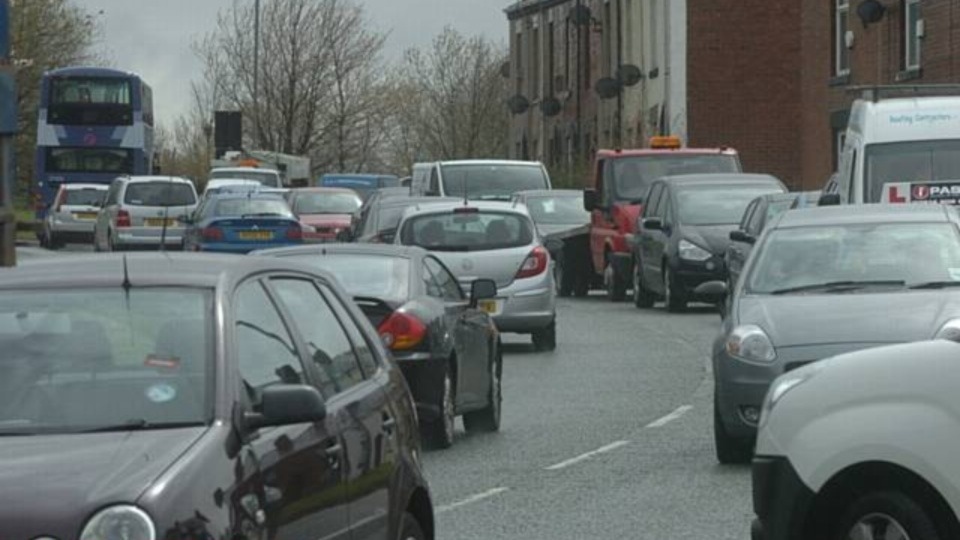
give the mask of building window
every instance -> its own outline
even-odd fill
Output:
[[[546,80],[548,97],[553,97],[556,91],[555,84],[555,59],[556,55],[555,46],[555,26],[553,22],[550,22],[548,26],[547,49],[547,71]]]
[[[921,29],[923,24],[920,15],[920,0],[903,0],[903,9],[904,29],[903,33],[904,41],[904,69],[909,71],[920,69]]]
[[[524,56],[523,39],[523,33],[519,31],[516,35],[516,53],[515,62],[516,84],[516,94],[523,94],[524,68],[524,64],[523,60]]]
[[[834,75],[841,76],[849,74],[850,70],[849,59],[849,50],[847,46],[846,39],[850,10],[849,0],[835,0],[834,19],[834,37],[833,41],[834,55]]]

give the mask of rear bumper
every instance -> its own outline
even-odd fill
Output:
[[[802,482],[797,473],[787,459],[783,457],[758,456],[754,459],[752,470],[753,504],[756,517],[751,526],[751,540],[795,540],[803,537],[805,518],[812,504],[814,493]]]
[[[197,251],[207,252],[224,253],[245,254],[252,251],[269,249],[290,246],[301,245],[303,242],[276,242],[272,243],[204,243],[196,246]]]
[[[727,282],[728,274],[723,257],[714,255],[711,259],[701,262],[685,261],[681,260],[674,263],[673,267],[676,282],[682,289],[686,297],[692,300],[701,300],[695,292],[696,288],[704,283],[714,281],[720,281]]]
[[[74,222],[64,221],[52,220],[48,222],[48,227],[50,232],[57,235],[68,236],[74,235],[92,237],[94,231],[95,221],[89,221],[82,222],[72,221]]]
[[[498,296],[498,301],[502,302],[502,309],[493,319],[498,329],[503,332],[520,333],[530,333],[543,329],[553,322],[556,316],[556,308],[555,289],[550,271],[551,278],[542,282],[535,288],[518,287],[513,285],[502,290]]]
[[[416,406],[418,417],[421,421],[433,421],[439,418],[441,414],[440,405],[442,399],[444,374],[446,367],[446,359],[436,358],[431,358],[430,353],[419,352],[415,353],[394,353],[394,357],[408,384]]]

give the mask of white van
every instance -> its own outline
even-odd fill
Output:
[[[552,189],[550,178],[544,165],[540,162],[496,160],[466,160],[414,164],[411,185],[412,196],[431,196],[465,198],[477,200],[510,200],[515,193],[522,191]]]
[[[950,204],[960,204],[960,96],[946,97],[925,96],[863,99],[854,102],[838,167],[837,182],[825,189],[820,205],[840,204],[932,202]],[[885,87],[870,91],[877,96],[884,90],[893,89]]]
[[[219,180],[223,179],[236,180],[250,180],[258,182],[265,187],[272,188],[283,188],[284,186],[279,171],[273,169],[246,167],[217,167],[210,170],[209,180]]]

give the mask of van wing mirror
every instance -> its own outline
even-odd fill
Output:
[[[586,188],[588,189],[584,189],[583,204],[585,211],[591,212],[598,209],[597,200],[597,193],[595,189],[591,188]]]

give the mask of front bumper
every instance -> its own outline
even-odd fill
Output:
[[[530,333],[547,328],[556,318],[556,294],[552,278],[552,272],[546,272],[551,277],[542,280],[533,287],[518,282],[528,280],[520,280],[498,292],[497,300],[500,310],[492,317],[499,331],[514,333]]]
[[[753,505],[756,518],[751,525],[751,540],[795,540],[803,537],[805,518],[812,504],[814,493],[802,481],[788,460],[784,457],[756,456],[753,461],[752,476]]]
[[[706,282],[717,281],[727,282],[728,278],[728,273],[722,256],[715,255],[709,259],[701,262],[679,259],[673,263],[673,267],[676,284],[680,287],[686,297],[692,300],[701,300],[695,292],[698,287]]]
[[[443,394],[443,383],[447,359],[431,358],[430,353],[422,352],[415,352],[411,353],[397,352],[394,357],[408,384],[416,406],[418,417],[421,421],[431,422],[440,418],[441,413],[440,406]]]
[[[720,418],[728,434],[740,438],[755,438],[757,429],[756,423],[747,420],[747,411],[752,408],[759,413],[771,382],[782,373],[781,363],[775,362],[768,364],[751,363],[731,357],[723,348],[715,352],[714,369],[716,384],[716,401]]]

